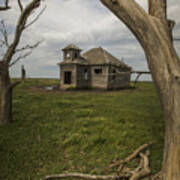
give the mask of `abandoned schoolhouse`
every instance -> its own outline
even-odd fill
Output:
[[[80,53],[83,50],[72,44],[62,49],[63,53],[63,60],[59,63],[60,71],[60,89],[67,89],[72,87],[80,89],[87,88],[113,89],[124,88],[129,87],[130,83],[130,77],[131,67],[130,67],[112,55],[104,49],[100,47],[91,49],[83,54]]]

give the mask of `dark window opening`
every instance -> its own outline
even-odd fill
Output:
[[[94,69],[95,74],[102,74],[102,69]]]
[[[64,72],[64,84],[71,84],[71,82],[72,72]]]
[[[74,53],[74,58],[78,58],[78,53]]]
[[[116,70],[113,70],[113,73],[112,80],[115,80],[116,78]]]

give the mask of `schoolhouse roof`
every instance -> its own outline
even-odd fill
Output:
[[[101,47],[97,48],[95,48],[91,49],[83,54],[82,56],[87,60],[88,64],[95,65],[107,64],[111,65],[120,66],[124,68],[131,69],[131,67],[126,64],[115,57],[111,54]]]

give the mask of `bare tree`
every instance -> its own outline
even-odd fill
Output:
[[[1,25],[0,32],[3,38],[0,42],[0,46],[1,50],[5,49],[5,51],[0,61],[0,124],[4,124],[12,122],[12,96],[13,88],[17,86],[21,81],[21,80],[15,82],[11,82],[9,74],[9,68],[21,59],[26,57],[27,56],[32,52],[30,51],[27,52],[22,55],[17,56],[17,58],[13,60],[13,57],[16,53],[21,52],[27,50],[31,50],[39,45],[40,42],[35,43],[37,44],[31,45],[27,45],[23,47],[18,49],[18,47],[23,31],[31,25],[37,20],[44,10],[44,9],[40,12],[38,16],[28,24],[27,25],[27,21],[30,16],[40,5],[41,0],[33,0],[25,7],[23,7],[21,0],[17,0],[18,5],[21,12],[20,16],[19,16],[15,31],[14,38],[12,42],[13,43],[9,43],[8,38],[8,34],[4,21],[1,21]],[[9,6],[9,2],[10,1],[6,0],[4,6],[0,7],[0,11],[8,10],[10,8]]]
[[[148,0],[149,9],[148,13],[139,5],[137,4],[135,0],[101,0],[102,3],[116,15],[119,19],[123,21],[136,37],[140,43],[145,52],[149,67],[162,105],[166,124],[165,146],[164,149],[163,174],[163,180],[180,180],[180,62],[178,57],[173,46],[172,39],[172,32],[175,22],[167,19],[167,0]]]

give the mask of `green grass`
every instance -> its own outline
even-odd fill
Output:
[[[108,174],[106,168],[115,157],[124,158],[141,145],[148,142],[153,141],[154,143],[151,149],[151,154],[150,161],[153,172],[158,171],[161,167],[163,143],[164,131],[164,123],[159,101],[152,83],[139,83],[137,90],[128,90],[100,92],[81,91],[71,92],[47,92],[32,87],[47,86],[51,84],[57,84],[58,80],[51,80],[31,79],[17,87],[14,93],[13,105],[14,123],[0,127],[0,179],[5,180],[34,180],[39,179],[47,174],[67,172],[77,172],[97,174]]]

